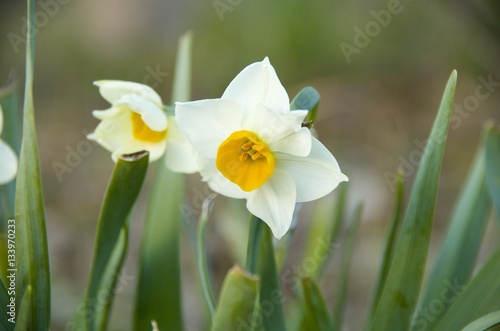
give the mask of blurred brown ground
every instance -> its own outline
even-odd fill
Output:
[[[37,9],[41,16],[37,38],[34,92],[45,198],[53,287],[53,330],[64,330],[83,295],[90,267],[97,215],[102,197],[113,166],[108,152],[96,146],[59,180],[53,168],[54,162],[65,163],[70,149],[74,151],[97,124],[90,111],[108,107],[91,82],[101,79],[118,79],[150,83],[169,103],[177,38],[187,30],[194,32],[193,99],[219,97],[229,82],[245,65],[269,57],[291,98],[304,86],[311,85],[321,93],[322,99],[316,128],[320,138],[336,157],[342,169],[350,177],[349,214],[358,202],[365,202],[365,211],[356,243],[351,273],[345,330],[359,330],[368,304],[385,237],[385,229],[392,212],[392,191],[384,176],[392,172],[418,148],[415,140],[423,141],[430,130],[446,80],[453,69],[457,69],[459,78],[455,101],[457,106],[464,105],[480,83],[479,76],[500,82],[500,35],[498,10],[486,1],[400,1],[401,10],[362,47],[347,60],[340,47],[342,42],[354,45],[355,27],[363,29],[375,19],[371,11],[379,12],[395,1],[376,0],[353,1],[243,0],[219,17],[212,1],[148,0],[88,0],[41,0]],[[488,118],[499,119],[500,88],[496,87],[473,111],[455,112],[455,120],[450,131],[442,172],[430,258],[445,230],[454,201],[466,175],[479,141],[482,124]],[[228,268],[242,260],[246,244],[247,214],[240,215],[245,205],[218,197],[207,239],[217,287]],[[24,44],[12,44],[9,32],[22,37],[25,13],[24,2],[2,0],[0,4],[0,81],[5,81],[12,70],[23,77]],[[187,330],[199,330],[204,313],[195,276],[193,252],[185,234],[183,254],[185,311]],[[135,285],[133,280],[116,299],[111,330],[129,330]],[[135,211],[128,260],[123,273],[137,280],[136,261],[142,225],[144,193]],[[492,223],[479,259],[483,261],[499,238],[498,226]],[[301,213],[301,222],[293,240],[301,244],[313,206],[309,204]],[[338,257],[335,253],[324,277],[323,288],[337,278]],[[198,175],[189,176],[191,200],[197,187],[202,190]],[[291,251],[285,267],[299,262],[300,256]],[[328,301],[333,302],[334,293],[325,291]],[[142,192],[147,192],[149,181]]]

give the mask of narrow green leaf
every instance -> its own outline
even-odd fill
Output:
[[[87,295],[85,302],[86,306],[86,324],[89,331],[100,330],[105,330],[108,322],[110,309],[114,295],[114,288],[117,281],[126,251],[128,242],[128,224],[127,220],[133,205],[140,191],[148,167],[149,153],[145,151],[121,157],[116,164],[105,195],[99,216],[93,262]]]
[[[0,315],[0,324],[1,330],[10,331],[14,330],[15,324],[12,319],[16,316],[17,312],[14,310],[16,309],[15,302],[11,302],[11,296],[15,298],[14,293],[9,294],[8,286],[6,286],[0,277],[0,307],[5,308],[5,313]],[[7,283],[9,285],[9,279]],[[9,318],[11,320],[9,323]]]
[[[488,123],[486,128],[487,132],[486,145],[486,160],[487,182],[490,193],[496,210],[497,220],[500,221],[500,149],[500,128],[492,123]]]
[[[452,305],[447,312],[435,330],[460,330],[475,320],[493,312],[500,310],[500,248],[494,253],[478,273],[464,289],[463,285],[452,279],[448,280],[447,292],[442,294],[442,301],[453,301]],[[422,318],[416,321],[426,326],[427,320]]]
[[[370,325],[370,330],[407,330],[417,302],[425,267],[433,221],[434,212],[439,176],[449,124],[449,120],[452,108],[457,76],[455,70],[449,78],[430,137],[424,152],[415,180],[407,209],[398,240],[395,247],[395,251],[389,272],[375,313]]]
[[[337,328],[320,291],[317,286],[311,278],[305,277],[301,282],[304,298],[306,313],[308,324],[307,328],[301,328],[305,331],[313,330],[322,331],[335,331]]]
[[[181,293],[180,256],[180,242],[182,219],[182,210],[185,187],[185,175],[170,171],[165,165],[165,159],[163,158],[156,163],[153,187],[150,194],[146,218],[141,243],[139,276],[134,315],[134,330],[140,331],[150,329],[151,320],[155,320],[160,330],[170,329],[175,330],[183,330]],[[177,101],[188,101],[190,97],[190,80],[192,33],[186,33],[179,41],[173,89],[173,103]]]
[[[385,284],[394,253],[394,248],[399,232],[400,225],[403,219],[404,191],[404,178],[402,173],[400,170],[397,177],[395,195],[395,203],[394,212],[388,232],[385,247],[376,282],[369,315],[368,320],[368,324],[369,324],[375,312]]]
[[[489,217],[491,208],[491,203],[486,184],[486,172],[484,144],[480,145],[466,183],[457,201],[448,230],[438,253],[434,267],[428,278],[428,283],[423,294],[414,318],[415,321],[422,317],[420,311],[424,312],[429,309],[432,302],[440,299],[440,295],[447,289],[447,282],[454,280],[460,284],[467,284],[473,271]],[[430,325],[437,325],[449,306],[449,302],[443,301],[442,312],[429,321]]]
[[[160,330],[167,328],[178,330],[183,330],[181,298],[180,257],[180,231],[182,223],[181,209],[184,193],[184,175],[172,172],[165,167],[163,162],[158,161],[162,163],[157,164],[155,182],[149,201],[149,205],[143,232],[140,257],[140,270],[135,310],[134,325],[135,330],[140,331],[150,327],[151,320],[155,320]]]
[[[497,325],[500,325],[500,311],[496,311],[496,312],[491,313],[471,323],[461,330],[464,331],[483,331]]]
[[[334,317],[336,325],[340,328],[342,327],[342,320],[344,314],[347,290],[349,282],[349,274],[356,234],[360,223],[363,209],[363,205],[359,204],[356,209],[353,218],[349,224],[346,235],[344,248],[343,248],[339,280],[338,283]]]
[[[199,220],[198,228],[197,255],[197,265],[204,296],[209,311],[212,318],[214,317],[215,309],[215,299],[208,270],[205,244],[206,238],[206,226],[208,222],[209,216],[212,206],[213,199],[216,197],[216,194],[212,194],[203,202],[202,211]]]
[[[17,265],[16,288],[17,303],[21,305],[27,305],[31,307],[25,321],[24,327],[30,330],[48,330],[50,322],[50,277],[44,209],[38,149],[35,126],[35,119],[33,97],[34,41],[35,29],[34,22],[35,4],[34,0],[28,0],[27,13],[27,31],[25,91],[23,111],[23,135],[18,169],[15,206],[16,222],[16,261]],[[32,294],[24,296],[29,286]],[[25,298],[30,299],[30,303],[22,302]]]
[[[310,112],[305,119],[304,122],[311,121],[312,123],[315,121],[320,100],[320,95],[317,90],[309,86],[302,89],[295,97],[292,101],[290,107],[291,110],[307,110]]]
[[[250,275],[240,268],[236,266],[231,269],[226,277],[222,286],[221,293],[211,330],[214,331],[242,330],[247,330],[251,331],[259,328],[262,321],[262,313],[259,309],[259,277],[254,275]]]
[[[23,296],[21,305],[20,305],[18,314],[14,330],[17,331],[28,331],[32,330],[30,327],[33,306],[31,295],[32,297],[32,288],[29,284],[25,291]]]
[[[280,288],[277,273],[274,255],[274,249],[272,241],[272,234],[270,228],[260,219],[253,215],[251,216],[250,229],[247,253],[247,270],[251,273],[259,275],[261,281],[260,288],[260,305],[263,312],[263,325],[265,330],[271,331],[281,331],[286,329],[285,326],[282,304],[284,294]]]

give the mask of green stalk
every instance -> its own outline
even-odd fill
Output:
[[[212,206],[213,200],[216,196],[216,194],[212,194],[206,198],[203,204],[201,214],[199,218],[198,231],[197,240],[198,238],[197,247],[197,265],[202,287],[204,297],[212,319],[214,318],[216,303],[211,283],[207,265],[206,248],[205,244],[206,240],[206,228]]]
[[[280,288],[277,272],[271,230],[263,221],[252,214],[250,225],[250,230],[247,251],[247,263],[246,268],[248,272],[260,276],[261,281],[260,294],[260,300],[263,318],[263,325],[265,330],[272,331],[279,331],[286,330],[282,306],[283,296],[283,292]]]

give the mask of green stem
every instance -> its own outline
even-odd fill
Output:
[[[199,218],[197,240],[198,238],[197,249],[197,266],[200,279],[205,300],[212,318],[213,319],[215,312],[216,303],[208,271],[205,241],[206,243],[206,226],[208,222],[209,216],[212,206],[213,200],[216,196],[216,194],[212,194],[204,200],[201,214]]]
[[[271,229],[260,219],[252,214],[250,225],[249,240],[248,242],[246,267],[248,272],[259,275],[261,280],[260,297],[261,309],[266,312],[263,315],[263,329],[268,330],[279,331],[286,330],[285,325],[282,304],[284,300],[284,292],[280,289],[276,265]]]

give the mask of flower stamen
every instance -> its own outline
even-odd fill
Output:
[[[249,192],[259,187],[264,184],[274,171],[274,156],[269,150],[268,146],[253,133],[245,130],[232,133],[219,147],[216,162],[216,166],[227,179],[236,184],[243,190]]]

